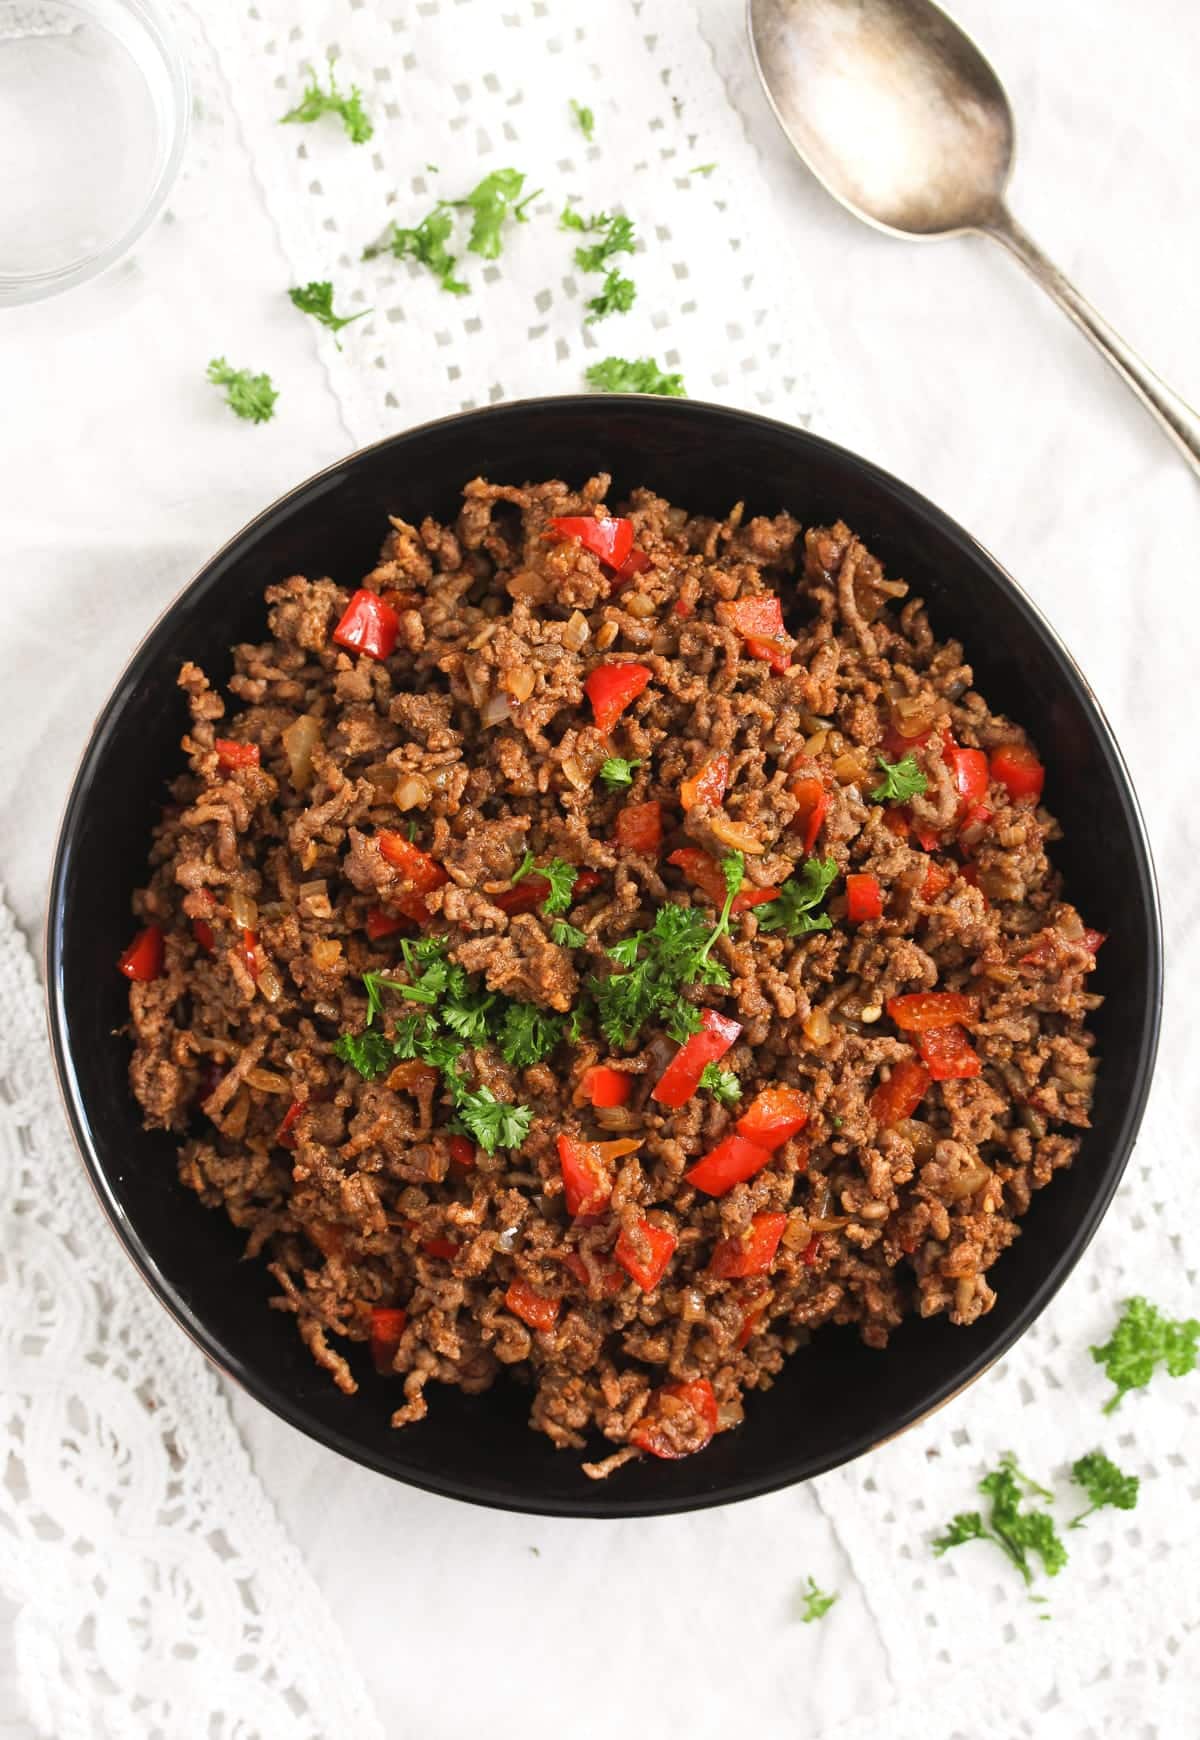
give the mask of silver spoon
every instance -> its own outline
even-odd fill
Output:
[[[965,33],[930,0],[748,0],[749,32],[757,70],[780,123],[795,149],[831,194],[853,213],[888,234],[917,239],[978,232],[1004,244],[1086,335],[1157,419],[1195,470],[1200,474],[1200,417],[1151,370],[1044,255],[1010,214],[1003,200],[1014,153],[1014,125],[1008,99],[995,73]]]

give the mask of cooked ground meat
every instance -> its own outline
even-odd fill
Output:
[[[577,1451],[601,1435],[619,1450],[585,1469],[599,1478],[635,1454],[689,1455],[741,1419],[744,1391],[768,1388],[784,1357],[822,1323],[852,1323],[878,1349],[907,1311],[970,1325],[995,1302],[987,1275],[1038,1188],[1072,1160],[1093,1094],[1088,979],[1099,940],[1064,899],[1045,847],[1057,835],[1023,731],[988,709],[957,644],[936,642],[924,610],[842,524],[804,531],[792,517],[701,519],[637,490],[614,534],[601,475],[583,486],[469,484],[455,526],[396,522],[364,587],[368,641],[377,597],[385,643],[352,650],[365,602],[324,578],[271,585],[267,639],[234,648],[233,711],[192,663],[179,674],[191,711],[186,763],[155,837],[149,882],[133,904],[151,939],[131,961],[132,1085],[149,1126],[179,1132],[182,1180],[245,1231],[315,1358],[346,1392],[357,1382],[338,1344],[366,1342],[397,1384],[396,1426],[422,1418],[431,1380],[484,1391],[504,1366],[533,1389],[531,1425]],[[707,1010],[734,1040],[702,1087],[655,1088]],[[668,970],[639,935],[670,921],[708,943]],[[713,1150],[740,1158],[735,1178],[692,1169]],[[879,793],[884,766],[904,762],[903,790]],[[615,975],[639,1009],[613,1018]]]

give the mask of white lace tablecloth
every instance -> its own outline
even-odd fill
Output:
[[[745,1732],[868,1740],[1180,1740],[1197,1732],[1200,1378],[1160,1382],[1105,1421],[1103,1377],[1087,1356],[1127,1294],[1143,1290],[1177,1315],[1196,1308],[1200,1105],[1193,1051],[1199,1010],[1192,598],[1200,493],[1171,450],[1054,311],[980,242],[906,248],[856,227],[792,163],[757,92],[741,36],[741,0],[220,0],[181,12],[197,89],[194,135],[170,212],[132,259],[96,286],[0,320],[4,636],[0,637],[0,873],[16,923],[0,919],[0,1671],[0,1737],[196,1737],[598,1740],[631,1723],[695,1740]],[[585,1525],[481,1512],[389,1484],[312,1445],[219,1382],[130,1271],[85,1189],[52,1095],[26,938],[38,935],[54,825],[88,722],[141,631],[203,557],[271,496],[350,447],[459,406],[579,386],[584,367],[612,350],[683,370],[692,394],[758,407],[849,441],[925,490],[983,539],[1034,592],[1077,653],[1122,738],[1148,817],[1161,875],[1171,968],[1162,1058],[1145,1128],[1122,1191],[1098,1238],[1038,1326],[972,1391],[891,1446],[808,1487],[695,1517]],[[1195,55],[1183,51],[1178,0],[1143,0],[1134,27],[1119,0],[961,0],[956,10],[1009,81],[1023,141],[1013,203],[1039,238],[1171,379],[1200,393],[1193,290],[1200,268],[1192,201]],[[1143,1480],[1137,1511],[1094,1518],[1050,1592],[1050,1623],[984,1547],[933,1559],[927,1541],[1007,1447],[1046,1477],[1098,1442]],[[508,164],[545,189],[494,271],[468,256],[471,296],[453,300],[407,263],[359,261],[363,242]],[[641,235],[634,313],[584,329],[582,281],[555,218],[566,196],[630,211]],[[353,148],[335,123],[280,129],[275,122],[331,47],[378,123],[371,144]],[[272,374],[282,397],[270,426],[235,424],[202,374],[219,353]],[[287,285],[324,276],[370,317],[346,333],[343,352],[283,300]],[[798,1591],[810,1572],[841,1599],[819,1626],[798,1623]],[[569,97],[595,109],[592,145],[569,122]]]

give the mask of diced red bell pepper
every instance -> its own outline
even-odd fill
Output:
[[[610,568],[619,570],[632,551],[634,532],[633,522],[627,518],[611,517],[559,516],[550,520],[550,531],[545,534],[549,541],[562,542],[576,539]]]
[[[629,1072],[606,1065],[594,1065],[585,1070],[581,1083],[582,1090],[594,1107],[601,1108],[619,1107],[627,1102],[631,1094],[633,1078]]]
[[[735,1133],[726,1137],[685,1173],[686,1180],[696,1188],[711,1196],[722,1195],[739,1183],[753,1176],[771,1161],[772,1155],[770,1150],[740,1134]]]
[[[1034,751],[1025,743],[1011,742],[999,746],[992,752],[989,765],[991,778],[1005,785],[1011,798],[1016,801],[1030,796],[1036,803],[1042,796],[1046,771]]]
[[[928,853],[938,850],[942,843],[940,833],[914,818],[911,822],[914,837],[922,850]]]
[[[621,1139],[609,1142],[589,1142],[564,1134],[558,1135],[557,1144],[567,1209],[571,1216],[592,1216],[606,1209],[612,1190],[612,1180],[609,1170],[610,1163],[637,1149],[641,1143],[633,1139]]]
[[[258,744],[240,742],[226,739],[216,738],[214,744],[219,764],[228,769],[234,769],[260,765],[260,748]]]
[[[333,632],[333,642],[347,649],[381,660],[390,656],[394,649],[399,627],[397,611],[377,593],[361,588],[354,592],[346,609]]]
[[[961,1023],[970,1024],[978,1018],[978,1006],[975,999],[963,993],[941,991],[912,993],[888,999],[886,1006],[888,1017],[907,1032],[921,1032]]]
[[[847,917],[851,923],[860,923],[881,918],[883,914],[883,897],[880,883],[873,874],[854,873],[846,875]]]
[[[781,1085],[766,1088],[757,1095],[737,1123],[738,1133],[772,1153],[807,1125],[809,1111],[807,1097],[797,1088]]]
[[[408,922],[404,918],[379,907],[375,907],[368,910],[365,922],[365,929],[368,939],[374,941],[380,940],[408,928]]]
[[[682,781],[680,788],[680,801],[685,812],[703,801],[712,807],[720,807],[727,789],[729,773],[729,759],[727,754],[721,752],[707,760],[695,775]]]
[[[805,854],[811,854],[831,803],[831,797],[818,778],[811,777],[796,781],[788,789],[797,802],[798,807],[790,825],[792,830],[802,834]]]
[[[164,933],[157,924],[150,924],[138,932],[118,960],[118,970],[133,982],[148,982],[156,979],[162,974],[164,954]]]
[[[981,1060],[970,1044],[965,1031],[957,1025],[921,1031],[918,1042],[922,1057],[933,1080],[968,1079],[979,1075],[982,1067]]]
[[[614,593],[642,572],[651,567],[651,560],[644,552],[634,547],[615,571],[612,578],[612,589]]]
[[[955,878],[953,872],[934,859],[929,859],[921,889],[921,897],[929,903],[934,900],[949,887]]]
[[[757,637],[748,637],[745,642],[746,649],[751,657],[767,663],[777,673],[782,673],[790,668],[793,644],[790,638],[782,637],[777,640],[764,640]]]
[[[900,760],[918,748],[925,745],[932,733],[932,725],[911,738],[904,736],[893,724],[889,724],[881,745],[881,750],[885,757],[892,761]]]
[[[744,1349],[759,1327],[761,1320],[768,1310],[771,1302],[771,1294],[768,1290],[759,1297],[751,1300],[746,1305],[736,1343],[738,1349]]]
[[[584,689],[592,705],[597,729],[604,734],[609,733],[624,710],[645,690],[651,679],[652,673],[646,666],[636,663],[602,665],[595,668],[585,680]]]
[[[673,613],[682,618],[687,618],[694,614],[695,605],[687,599],[677,598],[672,607]]]
[[[619,849],[649,856],[657,853],[661,846],[663,835],[662,806],[656,799],[637,804],[627,805],[617,812],[615,827],[617,845]]]
[[[988,758],[981,749],[962,748],[947,739],[943,752],[943,757],[951,772],[954,785],[964,810],[986,798],[989,781]]]
[[[407,1311],[402,1308],[375,1307],[371,1307],[370,1340],[369,1344],[372,1359],[377,1371],[384,1375],[392,1374],[394,1357],[398,1349],[407,1321]]]
[[[901,838],[906,837],[910,831],[911,822],[905,806],[893,806],[884,810],[882,818],[884,826]]]
[[[461,1247],[458,1243],[443,1236],[436,1236],[421,1242],[420,1248],[424,1254],[442,1260],[451,1261],[458,1253]]]
[[[754,1216],[748,1228],[740,1234],[721,1240],[714,1248],[708,1270],[715,1277],[723,1279],[751,1277],[768,1273],[788,1220],[785,1213],[763,1213]]]
[[[958,825],[958,838],[961,848],[965,851],[972,850],[978,843],[984,831],[993,818],[993,812],[987,804],[976,803],[968,806]]]
[[[790,664],[794,642],[785,634],[781,603],[777,595],[766,595],[719,602],[715,610],[718,621],[740,634],[745,642],[747,652],[753,657],[767,662],[777,671],[786,670]]]
[[[603,876],[598,872],[587,868],[579,870],[571,891],[572,903],[578,902],[583,896],[600,886],[603,881]]]
[[[462,1134],[451,1134],[448,1138],[449,1160],[451,1166],[463,1171],[470,1170],[476,1165],[477,1155],[475,1144]]]
[[[806,1266],[815,1267],[821,1254],[821,1237],[818,1233],[811,1239],[801,1254],[801,1260]]]
[[[376,836],[382,856],[389,864],[401,871],[406,880],[417,892],[428,893],[445,884],[449,878],[442,866],[403,835],[387,829],[379,829]]]
[[[893,1064],[889,1078],[879,1083],[870,1099],[870,1110],[877,1123],[884,1128],[890,1127],[902,1119],[910,1117],[922,1100],[930,1085],[931,1077],[925,1066],[914,1059],[903,1058]]]
[[[711,855],[700,848],[685,847],[678,849],[668,857],[667,863],[680,868],[689,881],[718,908],[723,905],[727,891],[721,867]],[[757,888],[746,884],[734,898],[731,909],[734,916],[754,906],[768,902],[778,897],[780,890],[776,887]]]
[[[552,1328],[559,1314],[562,1299],[541,1294],[521,1278],[516,1278],[508,1287],[505,1296],[505,1308],[535,1330],[545,1331]]]
[[[1086,947],[1094,956],[1106,940],[1106,933],[1102,933],[1097,930],[1088,928],[1084,931],[1081,940]]]
[[[663,1459],[677,1459],[705,1448],[715,1433],[719,1417],[716,1399],[709,1380],[703,1379],[663,1385],[651,1395],[646,1411],[630,1431],[629,1441],[647,1453]],[[668,1429],[667,1420],[685,1410],[689,1411],[700,1430],[700,1442],[689,1442],[687,1449],[676,1448],[678,1439]]]
[[[609,1298],[620,1292],[627,1279],[625,1272],[615,1264],[596,1262],[594,1266],[599,1291],[602,1297]],[[583,1287],[590,1288],[591,1280],[587,1263],[578,1251],[571,1251],[563,1259],[564,1264]]]
[[[207,953],[211,955],[214,951],[215,945],[215,934],[209,922],[202,918],[192,919],[192,929],[194,937],[199,946]]]
[[[631,1237],[622,1229],[614,1248],[614,1260],[625,1270],[644,1292],[651,1292],[661,1281],[678,1243],[676,1235],[642,1217],[639,1224],[639,1234],[648,1248],[648,1254],[642,1256]]]
[[[294,1150],[297,1140],[292,1133],[292,1128],[305,1108],[306,1102],[292,1100],[276,1132],[275,1141],[277,1145],[288,1150]]]
[[[687,1038],[667,1065],[652,1091],[651,1098],[672,1109],[677,1109],[687,1102],[698,1090],[703,1071],[708,1064],[716,1062],[727,1053],[742,1031],[742,1024],[706,1007],[700,1014],[701,1028]]]
[[[532,872],[526,875],[517,885],[488,896],[490,902],[509,915],[535,911],[550,894],[551,886],[547,878]]]

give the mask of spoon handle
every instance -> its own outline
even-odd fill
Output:
[[[1071,318],[1146,406],[1194,469],[1200,475],[1200,416],[1177,394],[1170,389],[1120,337],[1038,247],[1006,209],[1001,207],[992,221],[980,228],[1011,251],[1035,280]]]

